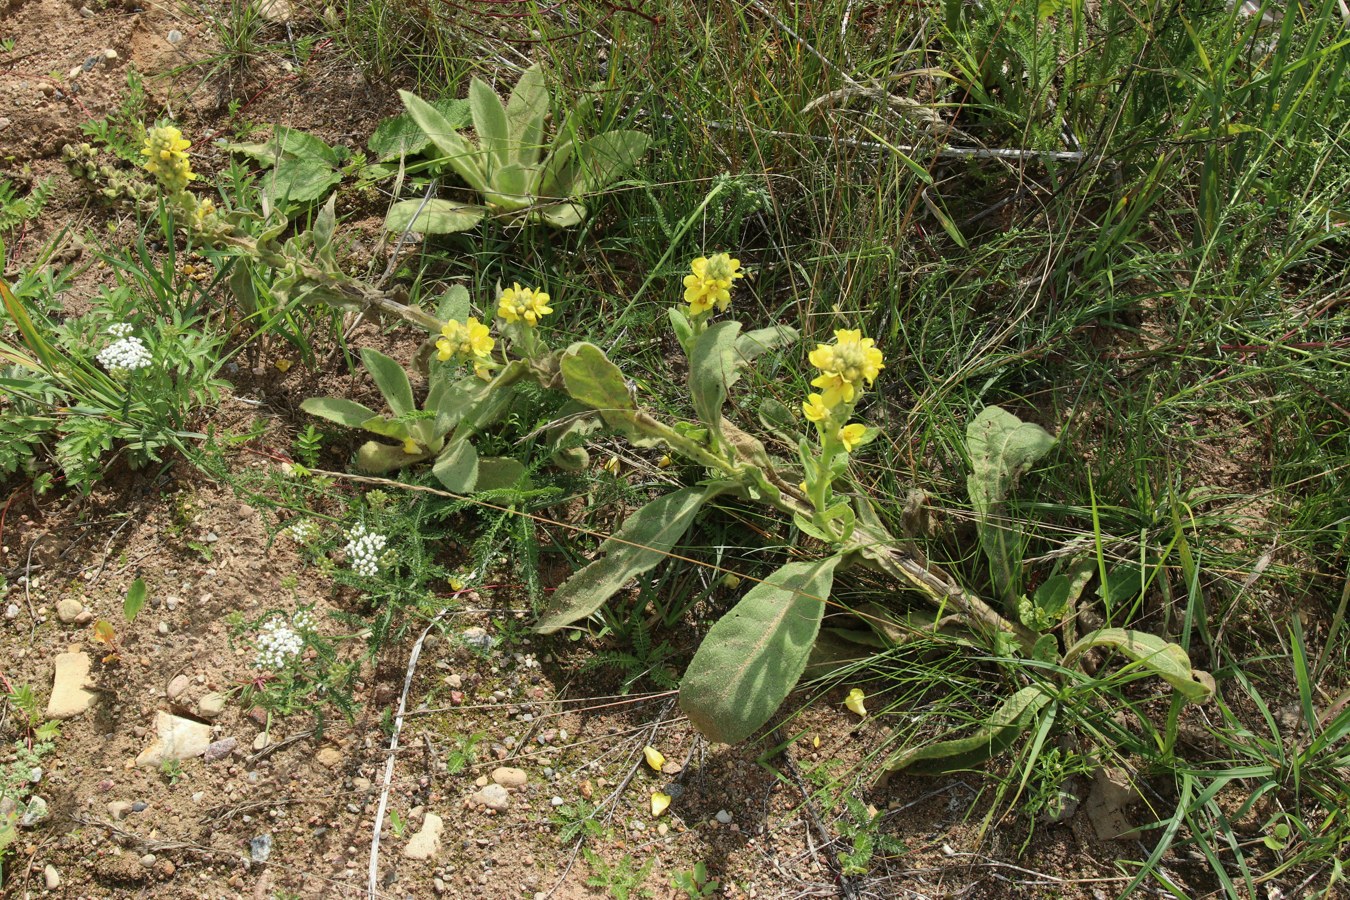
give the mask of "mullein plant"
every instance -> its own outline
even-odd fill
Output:
[[[1109,647],[1174,687],[1174,704],[1201,702],[1213,694],[1213,679],[1192,667],[1184,649],[1153,636],[1121,628],[1098,629],[1059,651],[1057,628],[1068,619],[1072,598],[1036,594],[1031,617],[1008,600],[1004,613],[963,587],[888,532],[869,496],[839,492],[853,455],[877,434],[853,418],[860,400],[885,368],[884,353],[858,330],[841,329],[807,356],[815,373],[800,411],[814,427],[817,441],[797,440],[801,481],[780,470],[761,441],[723,416],[732,388],[760,354],[791,348],[799,334],[785,325],[744,332],[739,321],[723,317],[744,274],[739,261],[724,252],[696,258],[684,280],[684,303],[669,310],[671,326],[688,360],[688,390],[697,422],[665,422],[639,404],[622,372],[598,346],[581,340],[553,352],[538,331],[552,307],[548,293],[514,284],[497,295],[496,328],[472,315],[467,290],[448,291],[435,315],[410,307],[340,271],[333,256],[333,201],[320,210],[312,230],[277,243],[286,223],[271,222],[255,239],[239,228],[240,212],[226,215],[186,190],[193,179],[185,141],[176,128],[152,128],[146,147],[147,169],[158,179],[170,207],[202,239],[277,270],[274,289],[283,295],[393,313],[435,335],[427,402],[418,410],[407,374],[393,359],[366,349],[363,359],[394,413],[389,418],[341,398],[314,398],[303,407],[313,413],[396,440],[396,446],[370,441],[358,453],[358,466],[383,472],[433,458],[432,474],[450,491],[461,495],[528,485],[528,471],[521,459],[478,457],[473,438],[505,417],[518,387],[530,383],[565,394],[571,401],[553,434],[559,443],[582,420],[703,469],[701,480],[654,498],[630,514],[589,563],[555,590],[535,627],[546,634],[585,620],[633,580],[665,560],[707,504],[724,495],[762,503],[789,516],[800,532],[824,543],[825,555],[791,561],[756,584],[708,631],[680,683],[680,705],[696,726],[713,741],[734,742],[747,738],[771,718],[806,669],[838,571],[855,565],[873,569],[923,596],[937,613],[916,612],[877,627],[879,640],[892,642],[897,631],[918,636],[961,626],[968,640],[999,656],[1027,656],[1068,669],[1090,648]],[[996,511],[1015,483],[1054,442],[1038,427],[992,406],[971,422],[971,500],[982,517]],[[1054,691],[1038,684],[1022,688],[991,713],[988,723],[970,737],[905,750],[887,766],[934,773],[973,765],[1004,747],[1033,721],[1054,714]],[[565,448],[559,445],[554,458],[561,466]]]

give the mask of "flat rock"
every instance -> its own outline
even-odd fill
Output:
[[[471,795],[469,799],[471,803],[490,809],[498,811],[504,811],[509,808],[510,799],[506,788],[498,784],[489,784]]]
[[[85,652],[77,651],[58,654],[54,662],[55,672],[53,688],[46,712],[47,718],[66,719],[80,715],[90,707],[97,697],[96,693],[87,689],[90,684],[88,677],[92,666],[92,659]]]
[[[190,688],[191,682],[189,678],[184,674],[179,674],[172,679],[166,689],[166,696],[171,700],[176,700],[184,694]]]
[[[315,758],[318,763],[328,768],[337,768],[342,762],[342,753],[333,747],[324,747],[317,752]]]
[[[48,890],[54,890],[60,887],[61,883],[61,877],[58,870],[53,865],[49,864],[44,867],[44,877],[45,885]]]
[[[211,743],[211,727],[203,723],[158,711],[156,717],[156,740],[136,758],[135,763],[139,766],[157,767],[167,760],[183,760],[203,756]]]
[[[198,704],[198,714],[204,718],[215,718],[223,712],[227,702],[227,696],[217,692],[211,692],[202,697]]]
[[[84,605],[74,598],[63,598],[56,604],[56,611],[57,617],[62,623],[69,624],[73,623],[84,610]]]
[[[207,748],[203,755],[204,759],[209,762],[224,758],[230,755],[238,747],[238,742],[236,738],[232,737],[228,737],[221,740],[212,742]]]
[[[492,781],[501,786],[509,788],[523,787],[527,783],[528,777],[522,769],[511,767],[497,767],[491,774]]]
[[[422,828],[409,841],[403,851],[404,856],[411,859],[424,860],[433,859],[439,851],[441,837],[444,827],[442,820],[439,816],[433,813],[425,813],[423,820]]]

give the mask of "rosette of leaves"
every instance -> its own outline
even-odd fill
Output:
[[[580,123],[590,116],[592,102],[587,96],[564,119],[549,142],[544,138],[545,122],[552,103],[539,65],[526,69],[504,104],[490,86],[476,77],[471,83],[467,102],[476,142],[461,134],[457,122],[433,104],[409,92],[399,91],[408,115],[430,146],[423,146],[420,139],[403,136],[410,149],[436,154],[430,170],[450,170],[483,199],[480,203],[466,203],[432,197],[399,201],[390,208],[384,225],[389,231],[440,234],[467,230],[489,215],[517,222],[544,223],[560,228],[578,225],[589,214],[581,199],[603,189],[631,169],[648,149],[650,137],[636,130],[613,130],[583,140],[579,135]]]
[[[331,146],[317,136],[292,128],[276,126],[270,139],[259,143],[224,143],[223,148],[230,152],[247,156],[262,166],[265,172],[261,179],[260,193],[275,208],[287,214],[323,199],[342,180],[342,171],[351,159],[350,151],[345,147]]]
[[[306,412],[351,428],[358,428],[397,443],[372,440],[358,448],[357,466],[367,472],[384,474],[434,457],[433,474],[450,490],[464,494],[524,484],[526,467],[513,458],[480,457],[471,442],[475,434],[499,420],[513,401],[513,389],[529,369],[525,363],[516,360],[499,369],[488,382],[451,365],[431,365],[426,398],[419,409],[408,374],[397,361],[371,348],[361,350],[362,361],[392,414],[382,414],[347,398],[309,398],[300,405]],[[471,299],[463,286],[454,286],[442,297],[437,311],[442,318],[467,319]]]

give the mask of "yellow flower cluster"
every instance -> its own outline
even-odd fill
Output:
[[[875,346],[872,338],[861,338],[861,330],[843,330],[835,331],[835,344],[819,344],[809,355],[809,362],[822,373],[810,383],[821,389],[822,403],[828,407],[855,402],[864,381],[870,387],[884,366],[883,353]]]
[[[537,326],[542,318],[554,311],[548,304],[551,298],[544,291],[521,287],[519,283],[514,283],[512,287],[502,291],[499,301],[497,315],[507,323],[523,322],[532,327]]]
[[[439,361],[446,361],[455,358],[473,363],[481,375],[486,369],[483,363],[490,362],[490,354],[496,343],[490,334],[489,327],[470,316],[464,323],[454,319],[447,321],[442,328],[442,335],[436,342]]]
[[[745,277],[740,270],[740,261],[731,257],[726,253],[719,253],[709,257],[699,257],[692,261],[691,268],[692,274],[685,276],[683,282],[685,288],[684,301],[690,305],[690,315],[698,316],[708,312],[715,304],[719,311],[724,311],[730,303],[730,292],[734,281]]]
[[[156,177],[166,192],[171,195],[177,195],[185,190],[189,182],[198,177],[192,172],[190,160],[186,151],[190,146],[190,142],[183,138],[180,130],[172,126],[159,126],[149,130],[142,154],[147,158],[144,166],[147,171]]]
[[[819,344],[809,355],[810,362],[821,372],[810,384],[821,392],[810,394],[802,404],[803,413],[808,420],[815,423],[823,436],[833,429],[833,437],[849,454],[865,439],[867,428],[859,423],[845,424],[865,385],[870,387],[884,366],[884,357],[872,339],[861,337],[861,330],[836,330],[834,344]]]

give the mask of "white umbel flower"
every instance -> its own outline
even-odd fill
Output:
[[[373,577],[378,574],[381,562],[381,556],[387,544],[387,536],[367,531],[364,524],[357,524],[349,533],[349,541],[346,547],[346,553],[349,564],[357,573],[367,577]]]
[[[283,668],[300,653],[304,646],[304,640],[301,634],[282,621],[274,619],[264,624],[255,641],[255,645],[258,652],[257,667],[275,671]]]
[[[131,335],[132,325],[121,323],[109,326],[108,333],[116,340],[97,354],[98,362],[112,374],[131,373],[150,365],[152,361],[152,354],[141,339]]]

